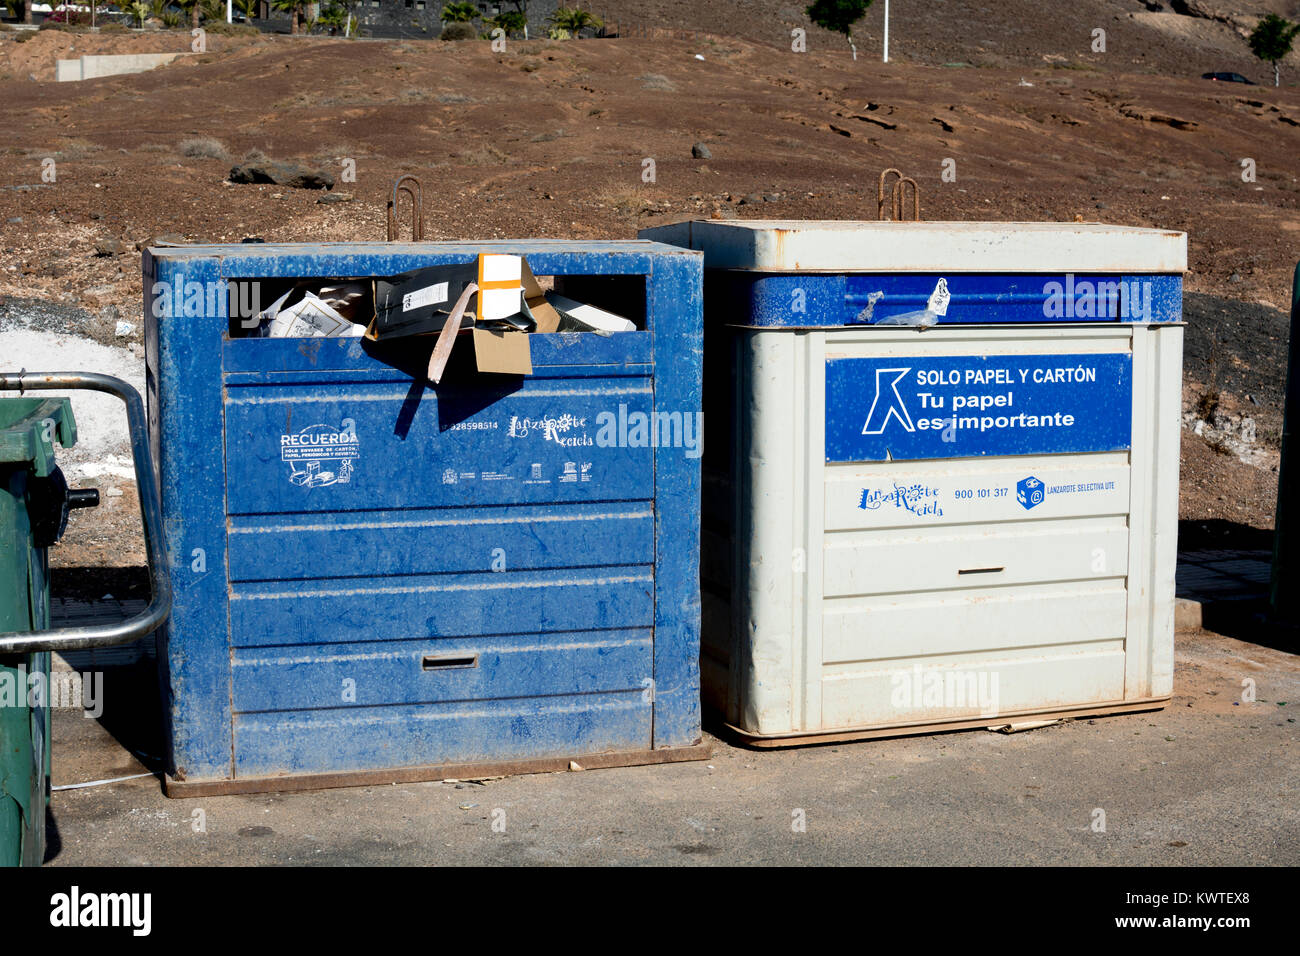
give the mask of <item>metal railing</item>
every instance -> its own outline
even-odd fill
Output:
[[[0,391],[41,391],[71,389],[93,390],[115,395],[125,403],[146,549],[146,556],[152,592],[150,604],[139,614],[116,623],[54,628],[38,631],[0,633],[0,650],[2,654],[95,649],[129,643],[152,632],[167,620],[171,607],[172,593],[165,566],[165,551],[161,536],[160,498],[152,464],[143,403],[139,394],[131,385],[115,377],[91,372],[67,372],[39,373],[0,373]]]

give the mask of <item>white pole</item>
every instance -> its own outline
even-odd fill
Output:
[[[227,0],[227,23],[233,23],[232,0]]]
[[[883,62],[888,63],[889,59],[889,0],[885,0],[884,23],[883,54]]]

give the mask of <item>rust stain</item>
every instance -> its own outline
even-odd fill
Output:
[[[778,262],[784,262],[786,253],[786,239],[791,230],[783,228],[777,228],[772,230],[772,234],[775,247],[776,258]]]
[[[322,346],[322,342],[318,339],[312,338],[302,340],[298,348],[299,352],[314,365],[317,365],[319,352]]]

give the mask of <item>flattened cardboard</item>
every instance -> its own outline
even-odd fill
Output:
[[[526,260],[522,264],[522,281],[524,300],[532,317],[536,323],[536,333],[552,333],[557,331],[560,325],[561,317],[548,301]]]
[[[437,332],[441,329],[454,304],[467,286],[476,280],[478,271],[476,262],[420,269],[391,278],[374,280],[375,318],[366,334],[369,339],[383,339]]]
[[[474,328],[473,336],[478,371],[503,374],[532,375],[532,369],[529,333]]]
[[[635,331],[634,323],[623,317],[599,308],[553,293],[547,293],[547,302],[564,317],[573,320],[580,330],[590,329],[605,335],[617,332]]]
[[[475,263],[415,270],[391,279],[375,279],[375,316],[366,331],[366,337],[375,340],[414,335],[429,335],[442,330],[460,294],[471,284],[487,285],[476,293],[474,312],[467,311],[461,331],[477,322],[523,316],[533,321],[535,333],[557,332],[563,317],[551,304],[524,257],[490,253],[481,254]],[[476,327],[472,330],[477,368],[480,372],[520,375],[532,375],[530,333]]]
[[[439,384],[457,337],[465,321],[467,306],[476,288],[472,285],[466,287],[457,301],[438,336],[430,358],[427,374],[427,378],[435,384]],[[474,321],[471,316],[468,321],[471,327]]]
[[[546,300],[544,294],[525,258],[495,254],[484,254],[479,257],[478,280],[489,287],[478,294],[479,320],[501,319],[521,314],[534,321],[534,332],[555,332],[560,323],[560,315]],[[495,330],[476,327],[473,332],[477,369],[483,373],[532,375],[530,333]]]

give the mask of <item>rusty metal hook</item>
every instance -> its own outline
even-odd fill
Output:
[[[880,175],[878,189],[878,220],[885,221],[889,219],[896,221],[903,221],[905,204],[906,186],[911,185],[913,204],[912,221],[920,221],[919,187],[915,180],[909,177],[904,177],[900,170],[893,168],[887,168]],[[889,196],[890,215],[886,217],[886,194],[887,178],[891,172],[897,177],[890,185]]]
[[[397,240],[399,235],[398,206],[401,192],[410,197],[412,241],[423,241],[423,216],[422,185],[419,179],[408,174],[398,178],[394,184],[391,196],[387,205],[387,241],[392,242]]]
[[[880,175],[878,185],[878,220],[885,220],[886,185],[889,174],[893,173],[901,180],[903,177],[901,171],[895,168],[886,168]]]

